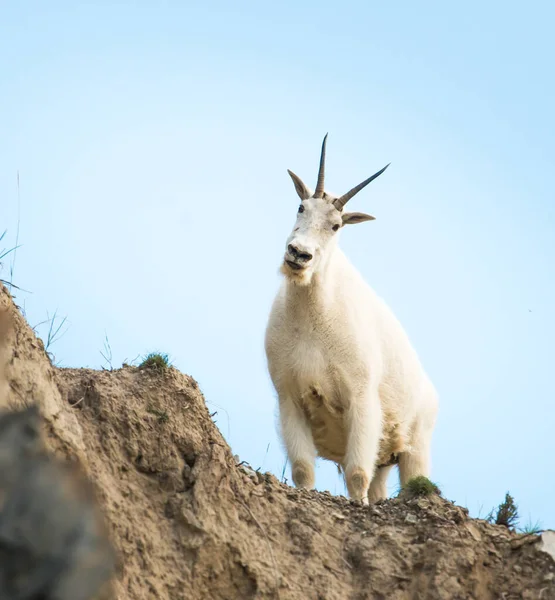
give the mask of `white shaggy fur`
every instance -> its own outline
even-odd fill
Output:
[[[326,193],[317,198],[296,175],[290,173],[302,202],[295,226],[286,243],[286,249],[281,271],[285,276],[272,308],[266,332],[265,345],[270,375],[278,395],[281,431],[292,469],[293,481],[297,487],[314,488],[314,461],[317,456],[336,462],[344,473],[350,498],[365,502],[385,498],[387,476],[393,464],[398,462],[401,486],[416,475],[428,476],[430,471],[430,446],[438,405],[437,395],[403,329],[391,311],[366,283],[338,246],[338,229],[346,224],[357,223],[374,218],[360,213],[345,213],[331,204],[335,198]]]

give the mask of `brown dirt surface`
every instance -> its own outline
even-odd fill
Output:
[[[5,288],[0,290],[0,305],[8,307],[14,324],[4,335],[7,384],[0,395],[0,408],[19,408],[37,401],[45,420],[45,442],[52,453],[78,463],[93,483],[121,564],[109,595],[119,600],[250,599],[314,600],[377,599],[392,600],[555,599],[555,560],[545,549],[549,540],[541,535],[525,536],[468,516],[467,511],[440,497],[390,499],[366,508],[327,493],[299,491],[281,483],[271,474],[255,472],[238,462],[212,420],[196,381],[171,367],[163,372],[126,366],[110,372],[85,369],[59,369],[52,366],[44,348],[13,304]]]

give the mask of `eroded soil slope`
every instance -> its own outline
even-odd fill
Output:
[[[113,372],[54,368],[24,319],[14,309],[15,329],[8,334],[6,378],[9,384],[0,396],[0,406],[17,407],[37,400],[46,420],[46,436],[51,451],[79,461],[98,489],[101,505],[120,556],[121,568],[113,589],[118,600],[161,599],[240,599],[257,598],[306,599],[440,599],[555,598],[555,561],[544,549],[549,540],[538,536],[520,536],[482,521],[469,519],[466,511],[440,498],[389,500],[370,507],[357,507],[345,499],[315,492],[300,492],[280,483],[272,475],[255,473],[236,463],[230,449],[212,421],[196,381],[172,368],[163,373],[126,367]],[[10,296],[2,289],[0,302],[11,305]]]

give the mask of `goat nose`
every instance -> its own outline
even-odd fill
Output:
[[[307,252],[302,251],[300,250],[295,246],[291,244],[288,245],[288,250],[292,256],[307,262],[311,260],[313,257],[313,255]]]

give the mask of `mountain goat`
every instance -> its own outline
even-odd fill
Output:
[[[338,233],[343,226],[373,220],[372,216],[357,212],[344,212],[345,204],[364,187],[385,171],[388,165],[341,197],[335,197],[324,191],[326,136],[323,141],[316,189],[313,194],[298,176],[288,170],[301,201],[293,230],[287,240],[281,271],[285,277],[272,306],[265,335],[265,348],[270,376],[278,395],[281,432],[291,466],[294,485],[301,488],[314,488],[314,463],[317,456],[336,462],[344,474],[349,496],[365,504],[387,497],[386,480],[391,467],[398,463],[401,486],[416,475],[428,476],[430,471],[430,447],[438,406],[437,395],[401,325],[387,306],[366,283],[338,246]]]

